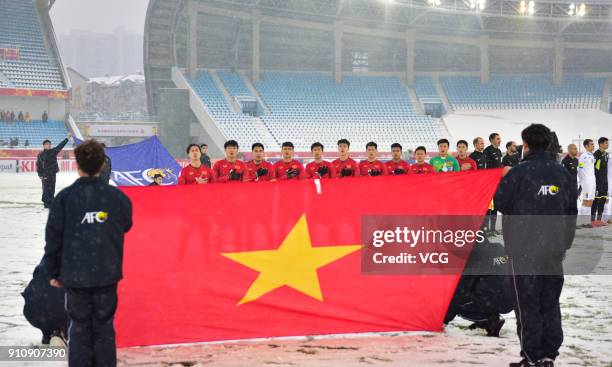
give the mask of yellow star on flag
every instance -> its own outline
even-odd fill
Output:
[[[283,286],[290,287],[322,302],[323,298],[318,278],[317,269],[324,266],[360,249],[361,245],[328,246],[322,247],[312,247],[306,216],[302,215],[282,243],[278,249],[257,251],[230,253],[223,253],[222,255],[260,273],[256,279],[251,285],[244,297],[239,301],[238,306],[253,301],[268,293]]]

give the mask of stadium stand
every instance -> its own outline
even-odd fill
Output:
[[[19,0],[0,0],[0,9],[2,9],[2,19],[0,23],[0,49],[18,50],[11,58],[0,58],[0,87],[37,89],[52,90],[65,90],[60,70],[57,63],[48,50],[44,40],[40,22],[34,2]]]
[[[219,71],[218,74],[220,78],[224,85],[227,89],[230,94],[235,97],[240,96],[253,96],[242,78],[239,74],[235,72],[223,71]]]
[[[50,120],[46,123],[34,120],[27,123],[19,122],[8,123],[6,122],[0,122],[0,141],[7,144],[0,148],[7,148],[10,141],[17,137],[19,144],[13,148],[21,149],[25,148],[40,148],[42,143],[46,139],[50,139],[52,143],[57,144],[65,138],[67,133],[67,129],[62,121]],[[26,147],[26,139],[30,145]]]
[[[596,109],[600,107],[605,82],[604,78],[589,78],[573,75],[566,75],[563,85],[554,85],[550,77],[543,75],[492,75],[489,84],[481,84],[478,77],[441,77],[441,81],[453,109],[457,110],[518,109]]]
[[[345,137],[351,140],[356,150],[365,149],[365,144],[371,140],[376,140],[385,151],[392,142],[400,141],[408,145],[426,144],[430,147],[434,146],[436,137],[447,134],[438,130],[438,126],[427,116],[417,115],[409,99],[406,88],[397,77],[384,77],[346,76],[341,84],[336,84],[332,77],[321,73],[294,73],[271,72],[262,74],[262,78],[254,85],[271,110],[271,114],[261,117],[277,140],[289,140],[295,142],[297,150],[308,150],[312,141],[320,141],[328,147],[334,146],[339,137]]]
[[[414,88],[416,93],[418,97],[421,102],[425,102],[429,101],[440,102],[441,99],[436,89],[432,77],[416,77],[414,83]]]
[[[228,139],[235,139],[244,147],[248,147],[255,142],[262,142],[269,149],[278,149],[278,143],[265,134],[261,133],[257,126],[257,118],[235,112],[228,104],[224,97],[223,93],[219,88],[213,79],[209,71],[199,71],[197,79],[189,81],[191,86],[201,99],[209,112],[215,120],[224,136]],[[235,77],[230,77],[231,80],[235,80]]]
[[[416,77],[414,81],[414,89],[420,104],[425,114],[432,116],[440,117],[444,115],[446,111],[441,97],[438,93],[433,80],[431,77]]]
[[[190,83],[226,137],[237,139],[243,146],[261,140],[269,149],[278,147],[278,143],[287,140],[294,142],[297,151],[308,151],[312,142],[319,141],[331,148],[341,136],[352,141],[357,150],[363,150],[367,142],[374,139],[384,148],[397,141],[410,145],[425,145],[433,149],[437,138],[447,135],[444,128],[429,117],[417,114],[410,102],[407,91],[398,78],[390,77],[367,77],[347,76],[339,86],[330,76],[320,73],[295,73],[275,72],[263,73],[261,80],[255,83],[255,87],[272,112],[259,117],[275,141],[266,140],[266,134],[260,134],[256,127],[258,119],[234,111],[228,104],[209,71],[200,71],[196,80],[191,79]],[[221,71],[217,74],[232,97],[252,95],[242,77],[235,72]]]

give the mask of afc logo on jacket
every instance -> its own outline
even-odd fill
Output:
[[[538,192],[538,195],[547,196],[553,196],[559,193],[559,187],[554,185],[543,185]]]
[[[87,223],[85,224],[104,223],[108,218],[108,213],[107,213],[103,211],[99,211],[97,212],[89,212],[85,214],[81,222],[81,224]]]

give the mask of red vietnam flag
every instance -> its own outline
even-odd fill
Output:
[[[118,347],[184,343],[266,337],[390,331],[439,331],[458,279],[458,275],[363,275],[360,266],[361,219],[363,215],[484,215],[501,177],[500,169],[474,172],[314,181],[310,180],[222,185],[124,188],[133,203],[134,226],[127,236],[124,253],[124,279],[119,286],[119,306],[116,318]]]

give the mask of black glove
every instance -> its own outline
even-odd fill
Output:
[[[341,171],[341,177],[343,177],[352,176],[353,172],[353,170],[349,168],[343,168]]]
[[[232,181],[237,181],[242,179],[242,173],[237,172],[233,170],[231,170],[229,175],[229,179]]]
[[[317,171],[317,172],[320,178],[328,174],[329,172],[329,168],[326,166],[320,166]]]
[[[268,173],[268,169],[262,167],[262,168],[257,169],[256,174],[257,178],[258,177],[266,176]]]
[[[381,171],[375,170],[370,170],[369,173],[370,176],[379,176],[381,175]]]
[[[289,180],[290,179],[297,177],[299,173],[297,169],[291,169],[286,172],[286,175]]]
[[[405,171],[404,170],[400,168],[396,168],[393,172],[394,175],[401,175],[405,174]]]

